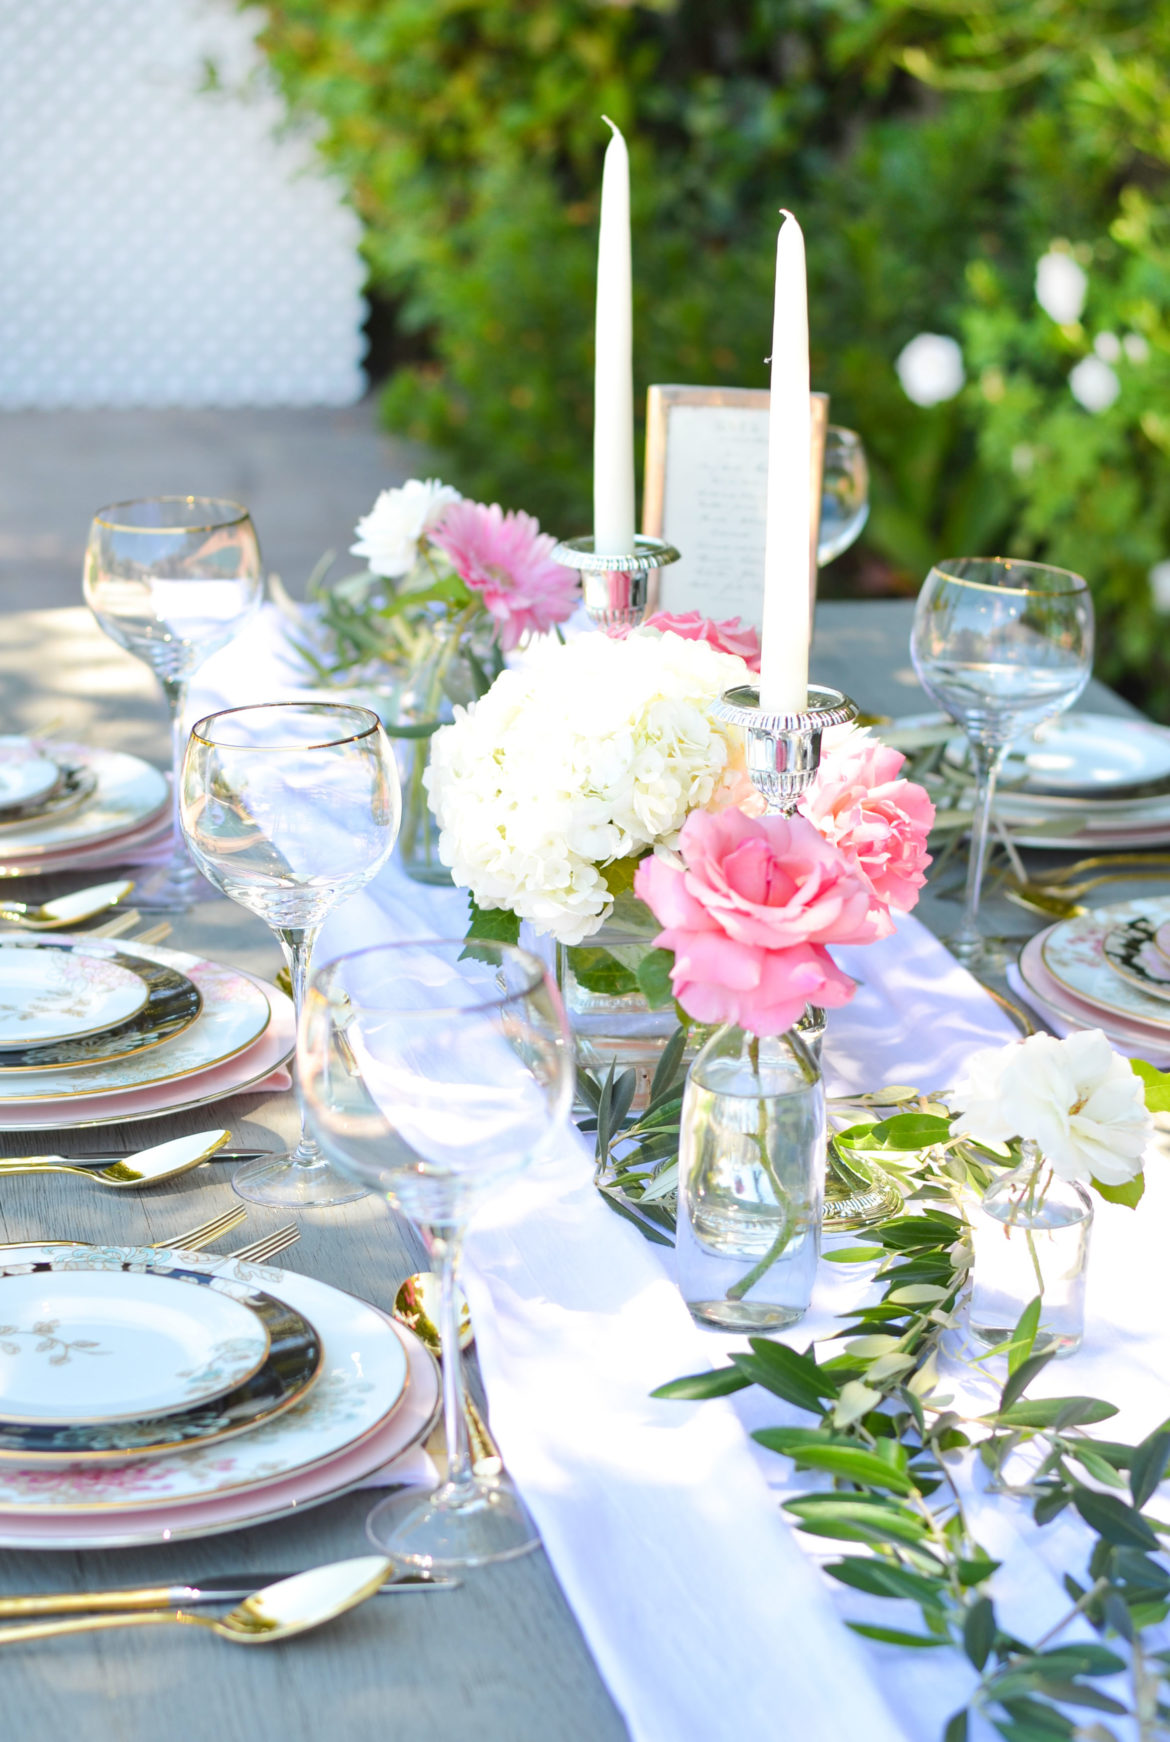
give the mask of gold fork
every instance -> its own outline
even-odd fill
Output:
[[[271,1234],[255,1241],[226,1255],[234,1260],[260,1262],[275,1256],[300,1239],[300,1228],[295,1224],[287,1224],[276,1230]]]
[[[238,1226],[246,1219],[248,1212],[243,1206],[236,1206],[184,1233],[151,1243],[151,1249],[181,1248],[187,1250],[199,1250]],[[73,1240],[50,1239],[0,1243],[0,1252],[49,1245],[62,1245],[81,1246],[92,1243]]]

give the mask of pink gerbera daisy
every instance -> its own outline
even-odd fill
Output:
[[[504,513],[498,504],[486,505],[464,500],[453,504],[430,535],[432,542],[446,553],[463,582],[483,595],[484,606],[495,621],[500,648],[510,652],[527,631],[543,633],[570,616],[576,604],[577,588],[575,571],[549,560],[555,539],[540,532],[539,521],[522,511]]]

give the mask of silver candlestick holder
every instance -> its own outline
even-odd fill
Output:
[[[642,623],[647,610],[650,578],[654,571],[679,560],[680,553],[665,540],[636,534],[634,552],[612,555],[595,553],[593,536],[584,536],[560,542],[551,553],[552,560],[581,572],[584,604],[590,617],[608,633],[636,628]]]
[[[747,768],[751,782],[764,797],[769,814],[792,816],[802,795],[814,781],[820,763],[822,736],[829,728],[850,723],[857,717],[857,706],[838,689],[809,684],[806,709],[782,714],[762,709],[757,687],[746,685],[724,692],[714,711],[723,721],[738,726],[745,735]],[[828,1153],[822,1226],[827,1231],[837,1232],[874,1225],[897,1213],[903,1199],[893,1179],[862,1155],[841,1156],[831,1142]],[[819,1063],[826,1022],[824,1009],[807,1006],[795,1029]]]

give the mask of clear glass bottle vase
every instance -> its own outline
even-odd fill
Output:
[[[1040,1323],[1033,1352],[1071,1355],[1083,1341],[1085,1290],[1093,1207],[1088,1191],[1053,1174],[1036,1145],[1025,1143],[1023,1164],[997,1179],[985,1193],[972,1219],[974,1262],[969,1317],[970,1330],[976,1341],[993,1347],[1009,1339],[1026,1306],[1039,1295],[1041,1299]]]
[[[679,1160],[677,1252],[679,1286],[693,1316],[700,1324],[733,1331],[765,1332],[796,1322],[808,1308],[819,1255],[826,1144],[825,1097],[819,1066],[797,1031],[759,1039],[730,1024],[712,1034],[690,1066],[682,1107]]]

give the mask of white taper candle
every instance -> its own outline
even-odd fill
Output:
[[[607,117],[603,117],[612,130],[603,165],[597,273],[594,442],[594,549],[602,555],[630,554],[635,548],[634,416],[632,354],[632,281],[628,152],[622,133]]]
[[[809,646],[811,630],[809,571],[811,525],[810,484],[811,452],[809,342],[805,245],[800,225],[787,211],[778,235],[772,353],[760,688],[761,707],[772,712],[800,711],[807,706]]]

